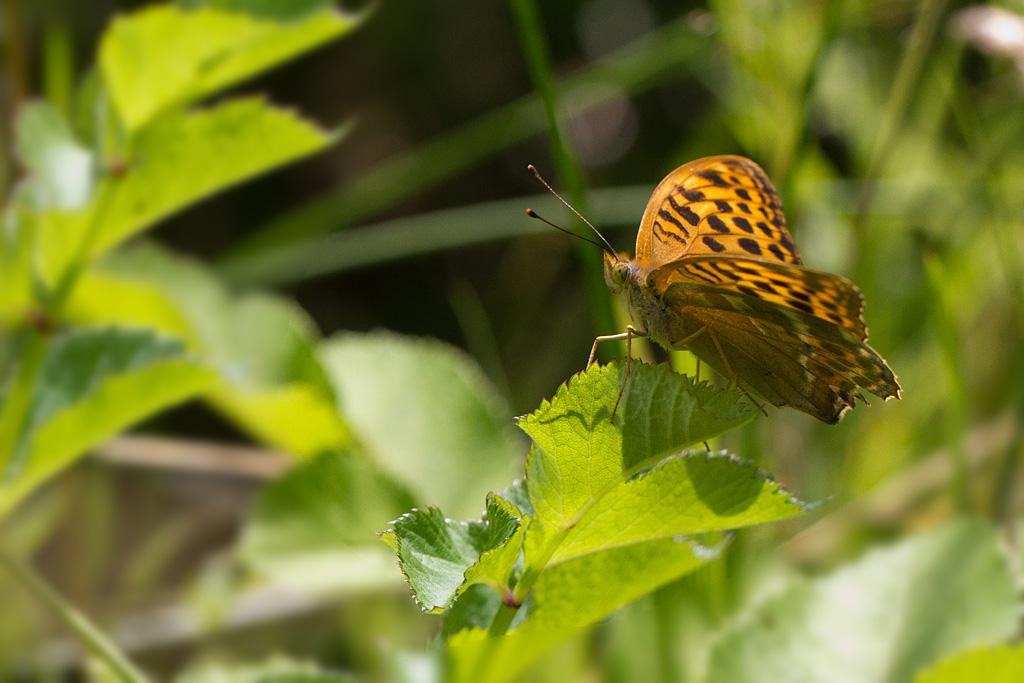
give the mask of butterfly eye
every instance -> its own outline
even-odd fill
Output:
[[[614,281],[618,284],[621,285],[625,284],[629,278],[630,272],[630,267],[628,262],[624,261],[616,261],[612,267],[612,273]]]

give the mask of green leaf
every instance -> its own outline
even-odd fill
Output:
[[[102,181],[91,204],[81,212],[45,215],[42,261],[43,273],[54,280],[76,256],[85,235],[95,221],[100,221],[100,227],[90,245],[90,256],[95,257],[173,213],[199,200],[247,179],[327,148],[336,138],[290,112],[270,107],[257,97],[226,102],[205,110],[177,113],[163,118],[137,135],[123,173],[109,176]]]
[[[99,63],[115,104],[129,131],[139,130],[158,114],[170,108],[187,104],[252,76],[347,33],[358,25],[360,18],[326,8],[289,22],[279,22],[241,12],[226,11],[210,7],[187,10],[172,4],[161,4],[117,18],[104,36],[100,48]]]
[[[527,478],[530,500],[544,531],[557,533],[573,527],[590,507],[633,475],[669,455],[751,420],[755,409],[743,402],[739,392],[719,390],[675,373],[664,364],[652,366],[635,362],[614,423],[609,420],[621,389],[623,370],[616,364],[593,366],[560,388],[555,397],[518,423],[535,442],[527,461]]]
[[[950,654],[979,645],[1005,642],[1016,632],[1019,603],[1007,561],[1000,551],[999,533],[988,524],[978,521],[956,521],[936,530],[872,552],[854,564],[819,579],[794,583],[728,632],[712,652],[709,679],[710,683],[752,680],[841,680],[847,683],[895,683],[909,680],[917,671]]]
[[[5,455],[4,475],[0,481],[0,516],[41,483],[93,447],[131,424],[164,408],[187,399],[215,384],[220,379],[213,370],[187,354],[179,341],[161,337],[144,330],[113,328],[76,330],[57,338],[49,346],[35,388],[24,427],[20,434],[13,453]]]
[[[914,683],[969,683],[973,681],[983,681],[987,683],[1018,683],[1024,679],[1024,646],[1018,644],[1014,647],[1003,645],[977,648],[951,656],[914,678]]]
[[[690,540],[667,538],[583,555],[550,567],[541,575],[534,588],[534,608],[521,630],[527,632],[578,628],[594,623],[624,605],[698,568],[707,562],[718,557],[718,551],[704,547]]]
[[[512,463],[519,458],[520,446],[509,423],[507,409],[471,358],[456,349],[436,341],[403,338],[394,334],[382,333],[346,334],[333,337],[322,345],[319,356],[337,395],[340,413],[372,457],[396,479],[413,491],[417,500],[429,500],[459,518],[479,515],[479,503],[489,491],[500,489],[512,478]]]
[[[324,454],[307,463],[303,463],[263,489],[245,528],[239,548],[240,558],[277,583],[305,591],[348,590],[396,583],[397,575],[393,570],[394,557],[377,543],[376,531],[415,503],[406,490],[373,467],[355,451]]]
[[[252,436],[289,453],[310,457],[347,448],[351,437],[337,412],[333,393],[315,356],[318,333],[309,317],[292,301],[268,295],[234,296],[200,263],[180,258],[149,244],[113,253],[82,277],[66,308],[68,319],[81,323],[141,324],[184,339],[191,351],[225,370],[226,381],[212,388],[204,397]]]
[[[437,613],[448,609],[467,587],[475,583],[487,584],[504,597],[509,591],[509,577],[518,557],[525,525],[516,515],[517,510],[504,501],[489,495],[483,521],[456,522],[445,518],[437,508],[432,507],[407,513],[393,522],[393,530],[384,533],[386,540],[398,553],[399,565],[407,580],[417,602],[425,612]]]
[[[51,208],[76,209],[85,205],[91,196],[93,180],[93,157],[90,151],[76,140],[68,123],[56,108],[46,102],[32,102],[22,107],[18,112],[16,124],[16,141],[18,157],[30,174],[20,189],[21,198],[37,209]]]
[[[589,553],[661,538],[744,527],[788,518],[803,513],[807,508],[751,464],[729,455],[701,452],[684,455],[664,462],[648,473],[614,488],[593,503],[564,537],[549,563],[555,563]]]

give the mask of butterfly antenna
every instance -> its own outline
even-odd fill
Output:
[[[527,208],[526,211],[527,215],[544,223],[558,230],[587,242],[593,244],[606,251],[608,251],[607,247],[600,242],[583,236],[570,230],[561,227],[549,221],[538,214],[531,208]]]
[[[600,239],[603,244],[598,244],[599,246],[618,260],[618,255],[614,249],[603,235],[581,214],[568,202],[557,193],[543,178],[532,164],[527,167],[543,185],[558,199],[588,226]],[[534,212],[527,211],[532,217],[541,218]],[[570,233],[587,241],[596,244],[591,240],[583,238],[575,233]],[[545,220],[541,219],[553,227],[558,227]],[[570,231],[558,228],[564,232]]]

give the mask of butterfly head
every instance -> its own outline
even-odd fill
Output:
[[[634,275],[634,266],[625,254],[616,254],[606,250],[604,256],[604,274],[607,285],[613,294],[618,294],[624,290],[628,282]]]

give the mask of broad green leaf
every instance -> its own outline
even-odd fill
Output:
[[[117,18],[104,36],[100,47],[99,60],[103,75],[121,117],[130,131],[138,130],[158,114],[170,108],[187,104],[252,76],[347,33],[358,25],[359,19],[327,7],[287,23],[243,13],[207,7],[188,10],[172,4],[161,4]]]
[[[610,420],[622,383],[623,370],[618,364],[595,365],[560,387],[555,397],[518,423],[535,442],[527,461],[527,478],[530,500],[544,531],[554,533],[573,527],[590,507],[632,476],[667,456],[751,420],[755,413],[738,392],[723,391],[675,373],[665,365],[650,366],[635,361],[613,425]]]
[[[384,538],[397,552],[400,566],[417,602],[425,612],[437,613],[446,610],[471,583],[485,583],[504,596],[508,591],[508,579],[519,553],[524,525],[517,517],[514,508],[493,496],[489,496],[485,518],[481,521],[458,522],[444,518],[439,509],[432,507],[407,513],[393,522],[393,529],[385,532]]]
[[[688,539],[666,538],[583,555],[550,567],[542,574],[533,589],[534,607],[522,630],[526,632],[571,629],[589,625],[610,614],[620,607],[696,569],[718,556],[717,551],[702,546]]]
[[[88,256],[95,257],[173,213],[205,197],[245,180],[326,148],[336,138],[290,112],[273,108],[256,97],[225,102],[204,110],[178,113],[162,118],[136,135],[124,173],[109,175],[99,184],[92,202],[83,211],[45,215],[42,261],[43,271],[48,278],[55,279],[77,255],[85,236],[95,230]]]
[[[21,198],[37,209],[53,208],[76,209],[85,205],[91,197],[94,169],[94,161],[91,152],[76,140],[68,123],[56,108],[46,102],[32,102],[19,109],[16,124],[17,155],[30,174],[20,189]]]
[[[948,657],[935,666],[921,673],[913,679],[915,683],[969,683],[982,680],[986,683],[1018,683],[1024,680],[1024,645],[1013,646],[1003,645],[977,648]]]
[[[826,680],[832,683],[900,683],[911,680],[915,673],[948,655],[979,645],[1005,642],[1016,632],[1019,602],[1006,558],[1001,553],[998,531],[981,521],[955,521],[933,532],[908,539],[871,553],[852,565],[818,579],[794,583],[739,624],[719,642],[711,657],[710,683],[752,680]]]
[[[700,451],[668,460],[637,479],[626,481],[595,501],[563,539],[549,562],[556,563],[580,555],[662,538],[743,527],[783,519],[803,513],[807,508],[748,462],[724,454],[714,455]]]
[[[144,245],[112,254],[83,276],[66,309],[71,321],[145,325],[185,339],[191,351],[224,369],[227,380],[211,389],[204,398],[259,440],[293,454],[311,457],[327,451],[337,451],[346,447],[350,437],[336,410],[333,394],[315,357],[316,328],[300,308],[292,302],[267,295],[233,296],[199,263],[177,257],[154,246]]]
[[[7,454],[0,483],[0,516],[41,483],[103,440],[141,419],[210,388],[220,378],[213,370],[186,353],[179,341],[157,336],[146,330],[114,328],[94,328],[71,332],[55,339],[47,350],[23,430],[12,454]]]
[[[405,489],[375,469],[356,452],[323,453],[312,461],[299,465],[263,489],[245,528],[239,548],[242,559],[278,584],[292,586],[303,591],[348,590],[395,583],[394,556],[380,545],[375,534],[383,525],[415,504]]]
[[[408,339],[389,333],[341,334],[323,343],[319,356],[337,396],[340,413],[369,454],[396,479],[413,491],[417,500],[432,502],[459,519],[478,516],[480,502],[488,492],[500,489],[512,478],[512,463],[519,458],[520,446],[508,420],[507,410],[473,361],[462,352],[436,341]]]

